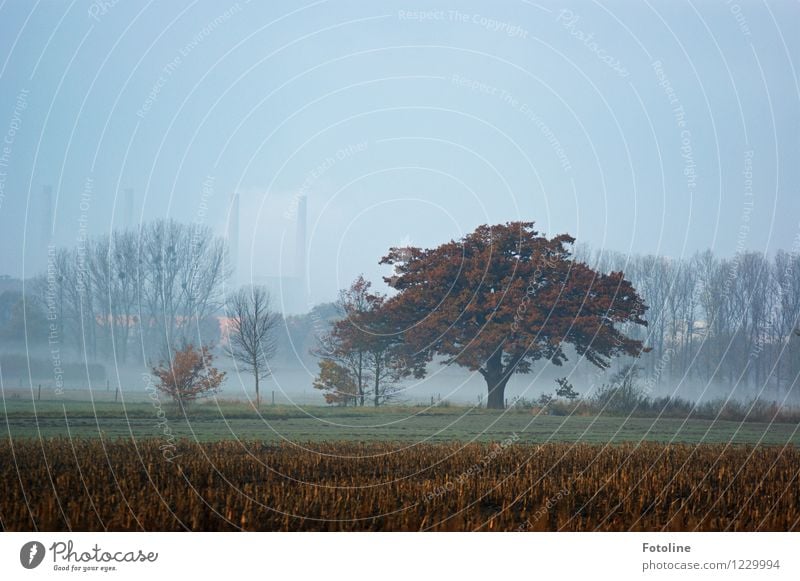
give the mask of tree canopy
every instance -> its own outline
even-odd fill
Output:
[[[488,408],[503,408],[505,385],[514,373],[529,373],[534,362],[544,359],[560,365],[566,360],[565,345],[571,344],[579,355],[599,367],[606,368],[615,355],[637,356],[644,348],[640,341],[628,337],[618,326],[629,323],[647,326],[643,317],[647,307],[622,272],[600,273],[572,259],[571,250],[574,239],[566,234],[548,238],[535,230],[533,222],[510,222],[493,226],[483,225],[460,240],[448,242],[432,249],[394,248],[380,262],[394,267],[396,273],[384,280],[399,292],[385,302],[384,309],[389,317],[401,325],[403,340],[418,356],[429,361],[435,356],[482,374],[488,385]]]

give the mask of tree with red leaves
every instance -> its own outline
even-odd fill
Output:
[[[348,289],[341,291],[337,307],[342,317],[334,322],[329,330],[320,337],[320,345],[312,352],[320,358],[320,373],[313,386],[328,392],[325,399],[329,403],[341,403],[341,397],[348,399],[351,389],[353,404],[363,406],[368,396],[375,408],[399,398],[399,381],[415,372],[414,362],[407,358],[402,334],[396,331],[395,321],[384,312],[385,296],[371,291],[371,283],[360,275]]]
[[[176,351],[171,362],[166,365],[162,362],[158,367],[152,368],[151,372],[159,381],[156,387],[162,392],[168,395],[182,408],[188,403],[202,397],[215,393],[219,388],[226,374],[212,366],[213,356],[208,347],[204,346],[199,350],[195,349],[193,345],[189,344],[185,348]]]
[[[329,358],[324,358],[319,361],[320,372],[313,382],[313,387],[322,391],[327,404],[340,406],[357,405],[359,401],[359,393],[358,388],[350,370],[346,367]]]
[[[622,272],[600,273],[571,258],[572,236],[562,234],[549,239],[535,230],[533,222],[511,222],[495,226],[482,225],[459,241],[451,241],[433,249],[392,248],[380,263],[394,266],[395,276],[383,279],[399,293],[386,301],[384,309],[390,318],[403,327],[402,334],[407,346],[428,362],[435,356],[443,357],[446,364],[454,363],[480,373],[488,384],[488,408],[501,409],[505,408],[505,388],[513,373],[529,373],[533,363],[544,358],[560,366],[567,359],[564,349],[567,344],[572,345],[579,355],[600,368],[607,368],[612,357],[619,355],[638,356],[644,349],[640,341],[629,338],[616,326],[629,323],[647,326],[643,316],[647,308]]]

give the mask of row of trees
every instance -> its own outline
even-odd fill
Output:
[[[615,358],[627,365],[634,358],[653,383],[687,378],[790,389],[800,373],[800,355],[793,343],[800,312],[800,257],[781,251],[773,259],[747,252],[725,260],[706,252],[681,260],[574,249],[571,236],[543,237],[530,221],[478,227],[475,232],[431,249],[393,247],[381,261],[395,270],[385,281],[395,291],[390,297],[373,291],[370,283],[360,276],[330,308],[320,310],[321,324],[310,326],[315,340],[310,349],[320,362],[314,387],[323,391],[328,404],[379,406],[399,398],[404,378],[423,378],[430,363],[454,364],[481,374],[487,383],[488,408],[504,408],[506,386],[513,375],[529,373],[538,361],[562,366],[569,358],[578,365],[607,369]],[[204,344],[204,326],[217,335],[223,326],[225,352],[255,378],[256,400],[260,400],[259,382],[270,374],[269,362],[276,350],[281,319],[270,307],[268,293],[257,286],[223,297],[224,284],[228,276],[225,243],[207,227],[160,220],[133,231],[115,232],[72,249],[59,249],[51,258],[48,271],[36,281],[40,305],[61,341],[74,345],[81,355],[114,357],[117,362],[126,362],[131,345],[140,345],[146,361],[174,361],[175,353],[191,344]]]
[[[322,359],[315,387],[325,392],[328,403],[362,406],[371,394],[375,406],[397,395],[402,378],[425,376],[427,363],[455,364],[481,374],[487,383],[489,408],[504,408],[506,386],[513,375],[529,373],[539,360],[561,366],[571,357],[577,369],[608,368],[616,358],[622,368],[643,370],[650,391],[660,383],[717,382],[741,396],[751,397],[770,387],[785,395],[795,386],[800,375],[800,328],[800,256],[781,251],[772,258],[750,251],[725,260],[707,251],[682,260],[575,249],[568,234],[550,238],[540,235],[528,221],[480,227],[467,236],[432,249],[394,248],[380,262],[394,267],[394,275],[383,280],[398,292],[389,298],[370,292],[370,283],[359,277],[337,302],[340,317],[315,352]]]
[[[209,227],[196,224],[184,224],[170,220],[158,220],[143,224],[139,230],[115,231],[108,235],[88,239],[75,248],[59,248],[49,258],[47,272],[35,279],[33,296],[38,302],[38,307],[56,327],[53,334],[62,347],[68,345],[74,348],[78,357],[114,359],[117,363],[126,363],[132,348],[141,349],[144,360],[163,357],[172,345],[192,340],[199,342],[209,335],[218,336],[218,321],[214,317],[223,305],[223,286],[229,275],[224,239],[215,236]]]
[[[652,353],[638,361],[645,375],[654,383],[696,382],[702,384],[719,381],[730,388],[735,386],[754,395],[766,388],[784,394],[795,385],[800,372],[800,348],[797,344],[800,312],[800,255],[780,250],[771,258],[761,253],[745,252],[730,258],[720,258],[708,251],[686,258],[674,260],[655,256],[629,256],[618,253],[592,252],[582,246],[576,253],[576,260],[588,262],[598,271],[624,271],[649,306],[647,330],[627,325],[626,332],[652,348]]]

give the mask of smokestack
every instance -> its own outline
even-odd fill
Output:
[[[228,244],[229,256],[229,260],[232,271],[232,280],[235,285],[237,282],[238,249],[239,237],[239,195],[235,192],[231,194],[231,200],[229,209],[226,236]]]
[[[298,198],[296,221],[296,238],[295,249],[296,253],[295,262],[295,277],[303,284],[305,280],[306,270],[306,241],[307,197],[303,195]],[[301,291],[305,292],[304,287]]]
[[[52,185],[44,185],[42,191],[42,210],[40,230],[40,242],[43,252],[47,253],[47,249],[52,239],[53,220],[52,217]]]
[[[123,208],[124,214],[122,222],[125,228],[131,228],[134,224],[134,190],[131,188],[126,188],[124,192]]]

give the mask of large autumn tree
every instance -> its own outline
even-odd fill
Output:
[[[579,355],[601,368],[607,368],[615,355],[637,356],[643,349],[642,342],[627,337],[620,327],[625,324],[647,325],[643,317],[647,307],[621,272],[600,273],[572,259],[571,250],[574,240],[569,234],[548,238],[535,230],[533,222],[512,222],[493,226],[483,225],[459,241],[451,241],[433,249],[392,248],[380,263],[394,266],[395,275],[384,280],[399,292],[385,302],[384,309],[401,326],[405,344],[428,362],[435,356],[480,373],[488,384],[488,408],[501,409],[505,406],[505,388],[513,373],[529,373],[535,361],[544,359],[560,365],[566,360],[565,347],[570,344]]]

